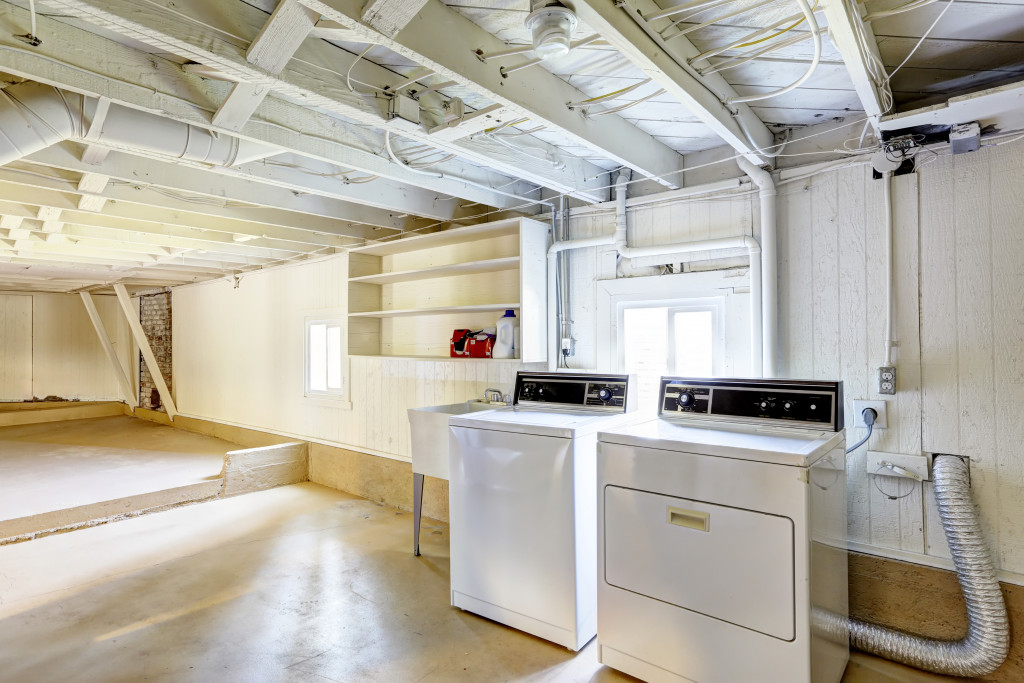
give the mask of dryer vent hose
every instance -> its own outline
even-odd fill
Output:
[[[1007,657],[1009,646],[1009,622],[1003,597],[970,495],[968,464],[961,458],[943,455],[935,458],[933,467],[934,491],[942,524],[967,607],[968,627],[966,637],[957,641],[945,641],[915,636],[901,631],[842,617],[817,608],[813,616],[815,630],[828,638],[839,639],[848,636],[852,647],[881,657],[940,674],[967,677],[987,675],[997,669]]]

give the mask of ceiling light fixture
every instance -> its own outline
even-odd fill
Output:
[[[534,52],[542,60],[565,56],[570,50],[571,35],[578,23],[577,17],[572,10],[561,3],[548,0],[533,0],[532,11],[525,20],[525,28],[531,32]]]

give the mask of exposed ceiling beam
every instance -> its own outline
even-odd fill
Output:
[[[151,2],[135,0],[49,0],[48,4],[101,28],[213,67],[235,79],[272,90],[283,96],[358,123],[379,128],[386,124],[385,99],[379,102],[344,87],[347,68],[356,57],[325,43],[320,47],[331,50],[329,59],[307,62],[308,57],[293,60],[279,75],[270,74],[246,61],[244,48],[224,37],[241,28],[254,34],[264,25],[267,15],[240,0],[178,0],[173,10]],[[586,174],[592,164],[574,157],[564,157],[557,166],[527,154],[496,158],[473,142],[448,143],[442,140],[432,140],[426,131],[417,126],[402,129],[403,135],[454,153],[459,157],[445,163],[442,174],[425,174],[379,157],[364,159],[360,170],[467,198],[486,189],[488,180],[473,179],[482,171],[465,160],[495,169],[506,176],[504,182],[518,178],[558,190],[596,199],[588,193],[588,187],[603,187],[604,183]],[[522,203],[522,199],[498,194],[502,201],[482,200],[492,205],[508,208]],[[218,23],[208,23],[215,20],[211,5],[224,14]],[[183,17],[204,16],[203,23],[183,21]],[[391,73],[391,86],[405,79]],[[459,187],[459,179],[472,180],[472,185]],[[223,16],[231,16],[232,26],[224,26]]]
[[[24,220],[34,218],[34,211],[40,207],[62,208],[67,221],[85,225],[104,226],[141,232],[166,231],[170,228],[178,228],[214,238],[231,239],[236,235],[258,238],[275,247],[300,245],[341,248],[358,243],[343,236],[256,223],[251,221],[208,216],[198,213],[165,210],[144,205],[118,201],[110,203],[102,214],[76,210],[74,196],[50,187],[11,182],[10,178],[23,179],[7,169],[0,169],[0,205],[6,214],[20,222],[11,229],[24,229]]]
[[[427,0],[413,23],[393,38],[361,23],[361,0],[308,0],[308,4],[329,18],[362,35],[364,42],[378,43],[433,70],[440,78],[453,81],[505,106],[518,117],[528,117],[531,125],[542,125],[599,156],[629,167],[646,177],[662,177],[662,183],[674,188],[679,184],[677,173],[683,166],[682,155],[617,115],[589,118],[567,108],[566,103],[588,98],[586,94],[541,67],[517,71],[506,77],[502,75],[500,63],[480,61],[474,51],[478,49],[485,53],[506,50],[507,45],[468,19],[436,0]],[[458,40],[437,40],[438,35],[460,36]]]
[[[1024,129],[1024,82],[1017,82],[966,95],[951,98],[945,103],[884,117],[880,123],[881,130],[897,130],[925,125],[937,125],[941,126],[974,121],[978,121],[982,127],[993,126],[999,130],[1012,131]]]
[[[858,35],[863,35],[866,40],[866,48],[879,65],[882,63],[872,29],[861,20],[857,3],[844,0],[824,0],[824,11],[828,24],[829,35],[841,55],[861,103],[873,127],[877,130],[880,117],[886,113],[877,83],[871,75],[872,70],[862,49]]]
[[[415,15],[421,10],[428,0],[367,0],[362,11],[362,21],[389,37],[393,37],[409,24]]]
[[[39,30],[48,39],[30,51],[11,34],[18,33],[30,18],[25,10],[0,0],[0,62],[7,73],[98,97],[106,97],[116,103],[287,150],[340,166],[383,177],[371,185],[349,185],[350,200],[386,209],[446,221],[459,213],[448,198],[454,196],[505,209],[522,203],[511,197],[454,180],[418,174],[381,156],[379,137],[314,109],[273,97],[266,98],[250,121],[237,133],[217,128],[211,124],[212,112],[228,93],[231,84],[190,75],[177,64],[49,17],[38,15]],[[500,184],[503,177],[476,169],[474,177],[484,184],[491,181]]]
[[[320,16],[295,0],[280,0],[267,22],[250,45],[245,56],[249,62],[271,74],[280,73],[315,25]],[[268,92],[266,87],[244,82],[236,83],[213,117],[213,124],[232,130],[240,130],[253,114]]]
[[[294,190],[227,175],[213,175],[171,163],[143,158],[121,152],[112,152],[102,164],[94,166],[81,162],[70,145],[66,143],[39,152],[11,165],[13,169],[29,168],[28,163],[80,173],[100,172],[113,179],[103,191],[103,196],[112,200],[130,201],[230,218],[241,218],[276,225],[361,238],[379,237],[383,233],[373,227],[387,228],[384,234],[402,229],[408,222],[402,215],[314,194],[299,194]],[[34,179],[24,178],[27,184]]]
[[[756,151],[773,145],[774,136],[746,104],[726,105],[724,100],[738,95],[725,79],[717,73],[702,77],[686,62],[701,53],[685,36],[673,36],[669,43],[657,33],[672,27],[672,17],[646,23],[642,16],[660,11],[661,7],[651,0],[577,0],[573,6],[580,18],[622,53],[637,67],[674,97],[729,145],[753,163],[762,164],[768,160],[765,155]],[[741,118],[750,135],[749,140],[733,114]]]

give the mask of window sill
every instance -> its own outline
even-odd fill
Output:
[[[340,396],[309,394],[304,395],[305,400],[312,402],[321,407],[331,407],[346,410],[352,410],[352,404],[350,400]]]

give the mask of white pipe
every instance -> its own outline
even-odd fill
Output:
[[[883,181],[883,197],[885,217],[885,242],[884,246],[885,262],[886,284],[885,339],[884,359],[883,366],[892,366],[894,292],[893,291],[893,217],[891,191],[892,173],[886,171]]]
[[[761,234],[762,288],[763,360],[763,377],[777,377],[777,343],[777,251],[776,188],[770,173],[742,157],[738,157],[737,162],[739,166],[759,188]]]
[[[557,355],[560,350],[557,337],[552,330],[556,329],[558,322],[555,310],[556,300],[554,284],[558,254],[567,250],[614,245],[619,255],[626,258],[742,248],[747,250],[750,263],[749,277],[750,281],[751,376],[763,376],[763,341],[767,333],[764,317],[763,291],[764,275],[762,247],[755,238],[746,235],[733,237],[641,247],[628,247],[627,242],[627,188],[630,178],[624,173],[618,176],[614,186],[615,229],[612,234],[553,243],[548,250],[548,324],[552,345],[548,360],[548,371],[554,371],[557,367]],[[740,185],[736,181],[724,181],[726,189]],[[774,207],[774,187],[771,196],[771,202]],[[762,188],[762,203],[765,192]]]
[[[111,105],[98,131],[91,131],[88,143],[109,147],[148,151],[157,155],[220,166],[228,166],[269,156],[280,152],[276,148],[213,132],[206,129],[118,105]],[[28,82],[4,88],[0,97],[0,166],[66,140],[84,138],[90,121],[97,108],[97,102],[82,95],[33,82]]]

